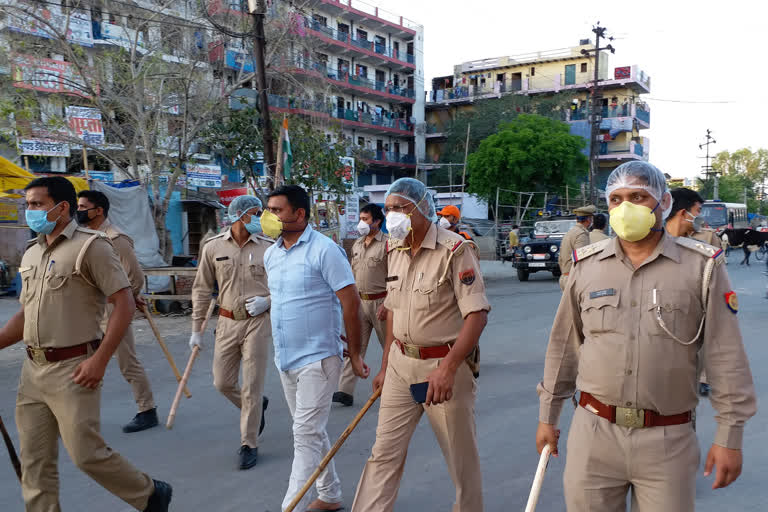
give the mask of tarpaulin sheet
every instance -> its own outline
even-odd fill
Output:
[[[0,197],[7,197],[14,198],[23,197],[18,193],[11,192],[15,190],[20,192],[31,181],[40,177],[27,171],[21,167],[0,156]],[[64,176],[73,184],[77,192],[89,189],[88,183],[85,179]]]
[[[137,258],[143,267],[168,267],[159,250],[159,241],[150,207],[146,188],[142,185],[123,188],[116,188],[102,182],[92,181],[91,188],[105,194],[109,200],[110,206],[108,217],[110,222],[133,239]],[[148,281],[148,292],[164,291],[170,289],[170,278],[166,276],[149,276]]]

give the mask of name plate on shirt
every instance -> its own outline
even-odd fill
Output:
[[[590,292],[589,297],[590,299],[594,299],[602,297],[610,296],[614,296],[616,294],[616,290],[612,288],[608,288],[610,289],[599,290],[599,291]]]

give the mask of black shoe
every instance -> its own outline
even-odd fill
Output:
[[[256,465],[258,457],[258,448],[251,448],[246,445],[242,445],[239,451],[240,462],[239,467],[240,470],[246,470],[251,468]]]
[[[709,395],[710,391],[710,387],[707,383],[701,382],[699,384],[699,395],[703,397],[707,397]]]
[[[353,405],[353,396],[347,393],[338,391],[333,394],[332,401],[338,403],[342,404],[344,406],[348,407]]]
[[[166,482],[155,480],[153,480],[154,484],[154,492],[150,497],[147,506],[143,512],[167,512],[172,498],[172,486]]]
[[[157,426],[159,423],[156,408],[139,413],[127,424],[123,428],[123,433],[132,433],[142,431]]]
[[[268,407],[269,401],[268,397],[264,396],[263,397],[263,402],[262,415],[260,423],[259,432],[258,434],[261,435],[265,427],[265,417],[266,411]]]

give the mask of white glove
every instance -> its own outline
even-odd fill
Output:
[[[245,305],[246,309],[250,316],[254,317],[259,315],[263,313],[269,309],[271,304],[270,297],[255,296],[247,299]]]
[[[190,349],[194,349],[196,347],[201,350],[203,349],[203,338],[201,332],[192,332],[189,341],[189,345]]]

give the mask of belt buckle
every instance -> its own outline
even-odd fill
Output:
[[[406,355],[412,358],[418,359],[422,359],[421,354],[419,347],[416,346],[403,344],[405,351]]]
[[[39,365],[44,365],[49,363],[46,357],[45,353],[45,349],[38,348],[32,347],[27,347],[30,351],[32,356],[32,360]]]
[[[362,300],[370,300],[369,298],[369,294],[364,293],[360,293],[360,296]]]
[[[634,409],[622,407],[616,407],[616,416],[615,423],[620,426],[631,428],[642,428],[645,426],[644,421],[644,415],[645,411],[642,409]]]

